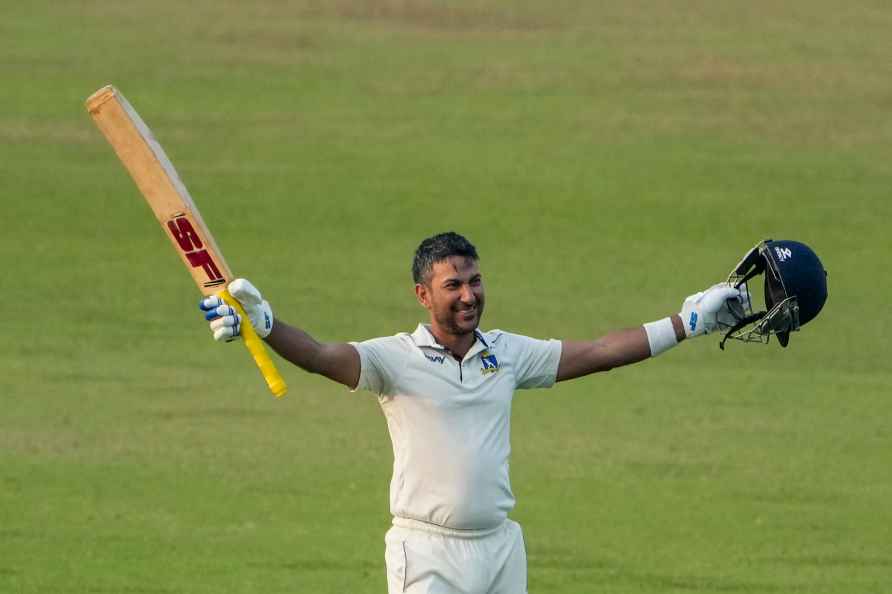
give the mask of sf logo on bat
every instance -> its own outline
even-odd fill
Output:
[[[167,222],[167,226],[174,240],[181,250],[188,263],[194,268],[202,268],[209,280],[201,284],[206,287],[216,286],[225,283],[225,279],[208,251],[205,247],[199,235],[185,214],[179,213]]]

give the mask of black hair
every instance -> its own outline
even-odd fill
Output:
[[[413,280],[417,285],[428,281],[435,263],[445,260],[451,256],[460,256],[479,260],[476,249],[464,236],[451,231],[438,234],[423,240],[415,252],[412,267]]]

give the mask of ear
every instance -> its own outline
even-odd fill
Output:
[[[422,283],[417,283],[415,286],[415,291],[416,297],[420,304],[424,307],[429,310],[431,309],[430,293],[430,289],[426,285]]]

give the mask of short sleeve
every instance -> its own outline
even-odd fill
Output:
[[[398,336],[391,336],[350,343],[359,352],[361,369],[359,380],[355,390],[367,390],[379,395],[390,395],[395,385],[404,355],[402,342]]]
[[[544,388],[549,388],[555,383],[561,354],[562,345],[560,341],[555,339],[543,340],[511,334],[509,338],[514,359],[517,388],[521,389]]]

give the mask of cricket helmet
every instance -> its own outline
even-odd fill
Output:
[[[782,347],[787,347],[791,331],[797,331],[819,314],[827,299],[827,274],[820,260],[811,248],[797,241],[768,239],[759,243],[747,253],[729,275],[728,283],[749,293],[747,282],[759,274],[764,274],[764,297],[765,311],[753,313],[751,300],[747,299],[741,311],[736,314],[737,322],[729,329],[720,346],[724,349],[724,342],[729,338],[750,342],[767,342],[773,333]]]

